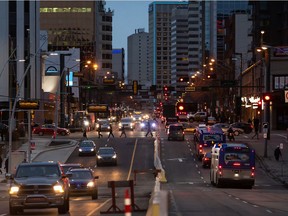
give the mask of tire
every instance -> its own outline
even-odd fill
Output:
[[[12,207],[9,205],[9,214],[12,215],[17,215],[18,211],[18,208]]]
[[[41,131],[37,134],[40,136],[43,136],[44,134],[45,133]]]
[[[218,175],[216,175],[216,183],[215,183],[217,188],[221,188],[221,184],[218,178]]]
[[[234,135],[237,136],[239,136],[240,132],[239,134],[239,131],[235,130],[237,131],[234,131]]]
[[[66,214],[69,210],[70,206],[69,201],[69,195],[64,201],[63,205],[59,207],[58,208],[58,213],[61,214]]]
[[[64,132],[63,130],[61,133],[62,136],[65,136],[66,134],[65,130]]]
[[[97,188],[95,192],[93,192],[92,196],[92,200],[94,200],[98,199],[98,190]]]

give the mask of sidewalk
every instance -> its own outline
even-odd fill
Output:
[[[237,142],[244,142],[251,146],[251,147],[255,149],[258,161],[260,162],[260,166],[274,179],[282,183],[283,185],[288,186],[288,148],[287,131],[280,131],[271,131],[270,140],[267,140],[267,157],[264,157],[265,153],[265,139],[263,138],[263,134],[259,133],[259,139],[250,139],[255,133],[241,135],[235,137]],[[280,145],[280,143],[283,143],[283,149],[281,149],[282,157],[281,156],[278,162],[274,157],[274,151],[276,147]]]
[[[74,150],[78,143],[77,141],[68,139],[57,139],[52,141],[52,139],[44,138],[37,138],[30,141],[35,142],[35,150],[32,150],[31,155],[31,161],[59,161],[62,163],[66,162],[66,161]],[[3,164],[2,168],[3,174],[0,174],[0,191],[7,191],[8,186],[7,185],[4,180],[5,180],[4,162],[6,158],[3,159]],[[28,143],[25,143],[17,150],[22,151],[26,151],[27,153],[28,147]]]

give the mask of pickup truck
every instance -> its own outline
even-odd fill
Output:
[[[65,175],[58,162],[34,162],[32,163],[22,163],[18,165],[15,175],[13,174],[5,174],[11,181],[9,188],[9,209],[10,215],[16,215],[19,211],[20,213],[27,209],[57,208],[58,208],[58,214],[66,214],[69,210],[69,178]]]

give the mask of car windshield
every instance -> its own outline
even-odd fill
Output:
[[[232,152],[234,153],[230,152],[232,153],[227,153],[224,155],[224,159],[226,164],[229,162],[233,161],[234,163],[234,161],[237,162],[235,161],[242,162],[248,162],[249,160],[249,153],[240,153]]]
[[[42,165],[44,166],[34,165],[36,166],[30,165],[32,166],[19,166],[16,173],[15,178],[19,178],[34,177],[58,177],[60,176],[60,172],[58,166],[54,165]]]
[[[102,125],[105,124],[109,124],[108,120],[99,120],[98,123]]]
[[[72,175],[70,178],[75,179],[89,179],[93,178],[93,176],[90,171],[71,171]]]
[[[91,142],[86,142],[88,141],[84,142],[83,142],[79,144],[79,147],[94,147],[94,144]]]
[[[130,119],[122,119],[121,122],[132,122],[134,120]]]
[[[176,132],[180,131],[183,131],[183,127],[179,126],[172,126],[174,127],[170,127],[170,131],[178,131]]]
[[[218,141],[218,142],[222,141],[222,136],[218,134],[206,134],[208,135],[203,135],[203,140],[206,141]]]
[[[81,166],[79,165],[73,165],[65,166],[66,165],[62,166],[64,173],[65,173],[69,170],[75,168],[81,168]]]
[[[112,149],[101,149],[100,147],[99,152],[101,154],[113,154],[114,152],[114,150]]]

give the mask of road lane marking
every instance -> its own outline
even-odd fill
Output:
[[[127,178],[127,182],[130,178],[131,174],[134,161],[136,149],[137,147],[138,139],[136,139],[134,147],[131,161],[129,170]]]
[[[94,215],[95,212],[99,210],[105,205],[113,199],[110,199],[112,198],[108,199],[103,203],[100,205],[98,206],[100,207],[95,208],[93,211],[88,214],[87,215],[87,216],[91,216]]]

